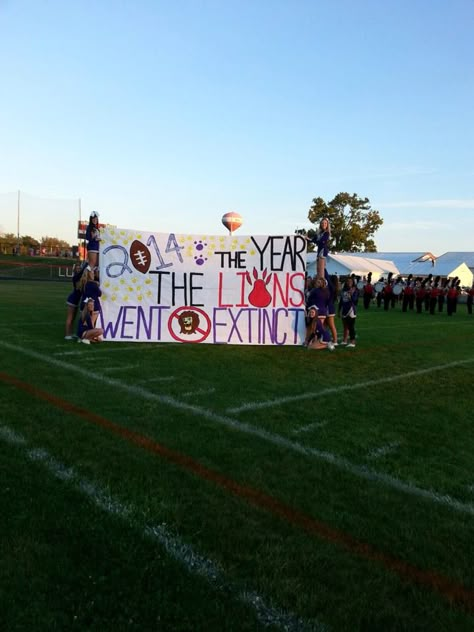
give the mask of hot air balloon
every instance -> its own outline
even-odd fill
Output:
[[[222,218],[222,222],[224,226],[228,229],[230,234],[231,234],[241,226],[243,222],[241,215],[235,212],[229,212],[224,214]]]

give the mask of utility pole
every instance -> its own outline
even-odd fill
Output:
[[[17,250],[16,254],[20,256],[20,190],[18,190],[17,205]]]

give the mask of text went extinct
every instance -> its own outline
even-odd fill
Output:
[[[304,318],[304,283],[306,252],[306,240],[300,236],[268,236],[261,239],[250,237],[247,249],[210,251],[214,260],[209,269],[198,271],[168,270],[178,263],[183,264],[182,247],[178,243],[174,234],[168,234],[165,248],[161,248],[152,234],[146,243],[155,253],[154,267],[148,264],[145,275],[156,278],[155,305],[119,305],[113,322],[104,322],[105,338],[112,339],[161,341],[170,325],[176,307],[204,308],[209,318],[208,342],[246,344],[298,344],[298,331]],[[134,272],[128,265],[128,251],[121,246],[111,244],[105,251],[118,250],[123,254],[122,262],[115,260],[106,265],[106,275],[113,279]],[[249,259],[261,269],[252,268],[252,276],[248,270]]]

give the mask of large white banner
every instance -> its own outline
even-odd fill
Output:
[[[154,233],[108,227],[101,232],[100,258],[102,321],[105,339],[110,341],[171,342],[225,344],[277,345],[299,345],[304,339],[304,283],[306,260],[306,240],[300,236],[214,236]]]

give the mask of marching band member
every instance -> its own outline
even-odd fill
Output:
[[[452,314],[456,312],[458,294],[459,294],[458,278],[456,277],[452,280],[448,289],[447,296],[447,312],[448,316],[452,316]]]
[[[429,274],[425,282],[425,290],[424,305],[425,311],[429,311],[430,307],[431,290],[432,286],[431,287],[432,279],[433,274]]]
[[[415,289],[415,293],[416,313],[422,313],[423,306],[425,295],[425,281],[422,281],[418,278],[416,282]]]
[[[473,284],[469,291],[468,290],[467,303],[467,308],[468,314],[472,315],[472,310],[474,298],[474,282]]]
[[[383,291],[384,310],[387,312],[392,301],[393,296],[392,277],[391,271],[388,275]]]
[[[440,291],[438,295],[438,312],[442,313],[443,309],[446,295],[447,295],[448,287],[448,279],[445,279],[441,286]]]
[[[441,292],[441,289],[439,288],[440,276],[437,276],[434,281],[431,290],[429,307],[430,315],[434,315],[438,300],[439,293]]]
[[[368,277],[367,275],[367,280],[363,287],[363,301],[364,309],[369,309],[371,301],[374,295],[374,288],[371,282],[372,276],[372,272],[369,272]]]
[[[412,311],[414,308],[414,300],[415,296],[414,291],[414,283],[412,279],[413,275],[411,274],[407,277],[407,281],[403,292],[402,309],[403,312],[406,312],[408,308]]]

